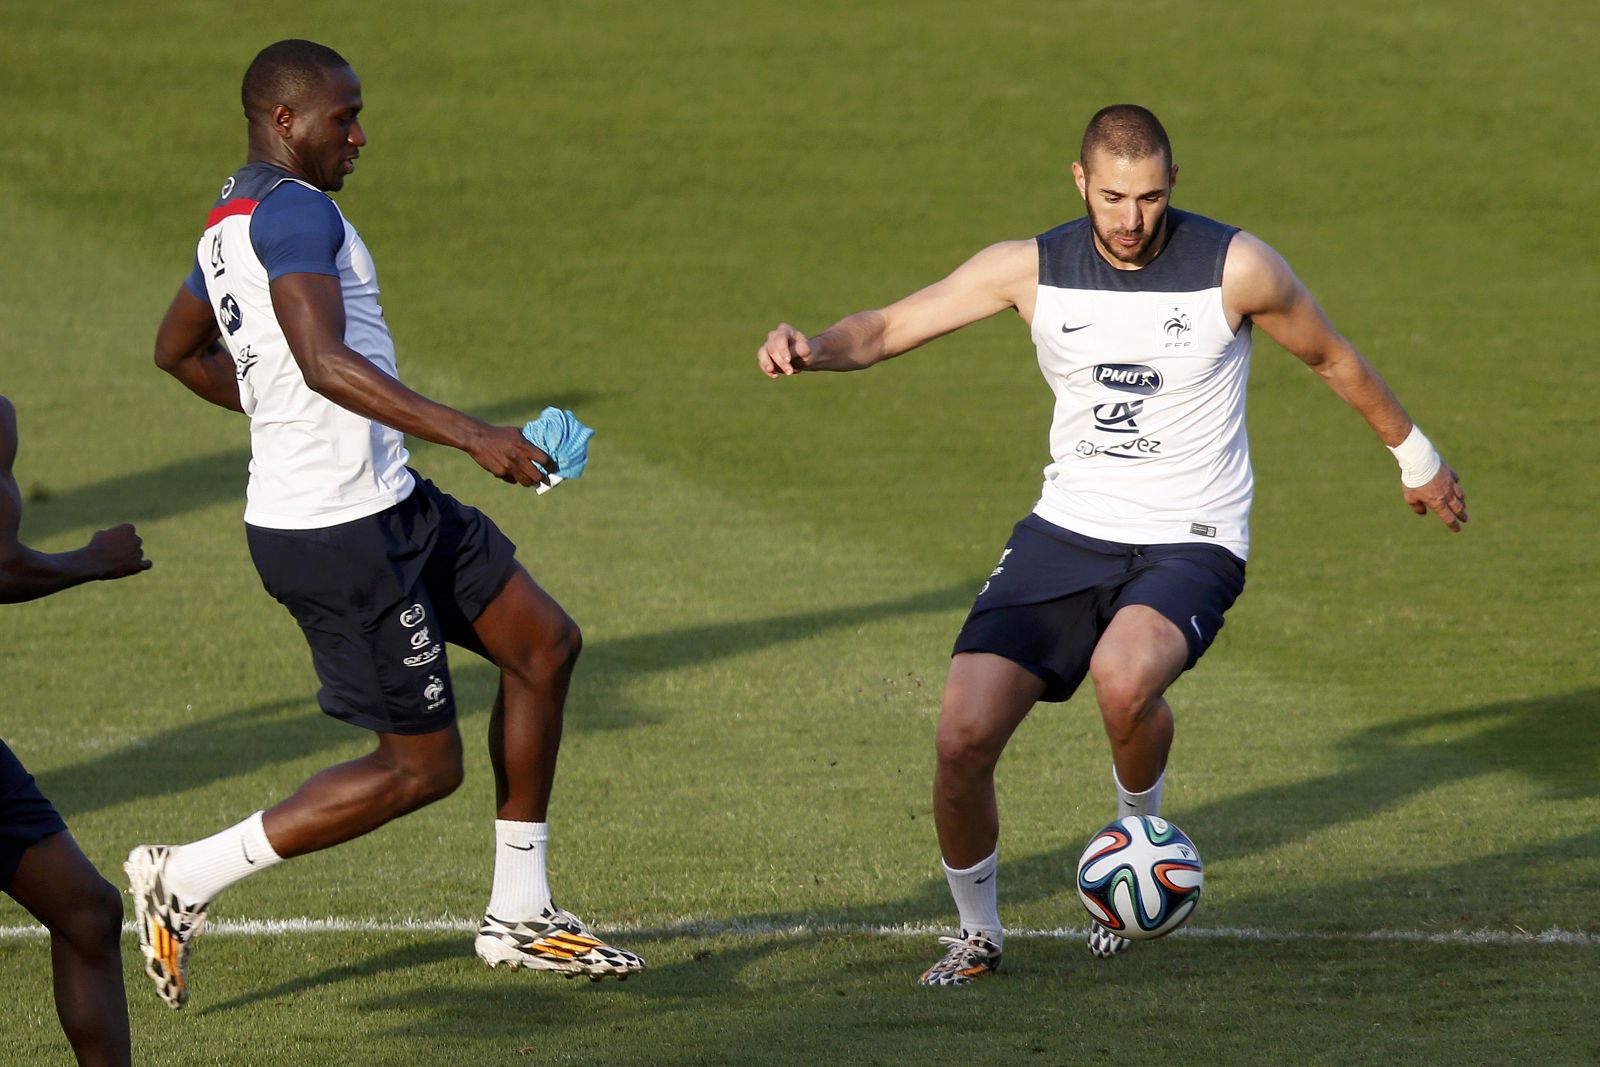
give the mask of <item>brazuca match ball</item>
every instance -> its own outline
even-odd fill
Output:
[[[1171,932],[1186,921],[1198,903],[1203,883],[1202,863],[1194,844],[1177,826],[1155,816],[1128,816],[1111,823],[1096,833],[1081,856],[1077,871],[1077,888],[1082,903],[1095,921],[1125,939],[1140,940],[1157,938]]]

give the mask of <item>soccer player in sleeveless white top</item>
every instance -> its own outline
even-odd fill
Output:
[[[1169,206],[1178,171],[1166,133],[1154,115],[1137,105],[1112,105],[1091,118],[1072,174],[1088,213],[1033,239],[1004,241],[982,250],[947,277],[889,306],[848,316],[813,337],[784,322],[771,331],[756,356],[763,374],[781,380],[802,372],[862,370],[992,314],[1012,309],[1030,326],[1041,370],[1056,397],[1044,483],[1034,512],[1020,521],[954,644],[937,735],[934,810],[940,850],[961,925],[939,961],[920,976],[927,986],[965,986],[999,968],[1005,944],[997,897],[998,821],[993,770],[1011,734],[1038,701],[1065,701],[1085,676],[1092,678],[1111,750],[1119,815],[1158,813],[1174,727],[1166,691],[1208,648],[1244,583],[1252,483],[1243,415],[1251,333],[1256,326],[1305,363],[1360,414],[1400,463],[1402,498],[1419,515],[1433,512],[1453,532],[1468,519],[1460,483],[1368,362],[1339,334],[1283,259],[1255,236]],[[1102,958],[1123,951],[1129,942],[1091,926],[1088,948]]]
[[[323,712],[376,734],[373,753],[313,775],[290,798],[203,839],[179,846],[140,845],[127,862],[147,974],[171,1007],[188,1001],[187,943],[202,929],[210,902],[225,888],[282,860],[339,844],[451,793],[463,777],[447,643],[488,658],[501,672],[488,737],[497,795],[493,887],[474,950],[487,964],[622,978],[644,966],[638,956],[604,943],[551,898],[546,869],[547,815],[568,684],[582,642],[577,626],[516,560],[514,544],[480,511],[460,503],[408,468],[404,434],[461,449],[498,479],[525,487],[544,484],[555,463],[513,427],[495,426],[427,398],[401,385],[371,255],[333,200],[366,145],[360,83],[344,58],[315,42],[288,39],[263,49],[245,74],[242,94],[249,132],[247,163],[224,182],[196,248],[195,267],[174,298],[158,331],[155,362],[203,399],[249,416],[252,452],[245,518],[247,542],[264,587],[295,616],[311,648]]]

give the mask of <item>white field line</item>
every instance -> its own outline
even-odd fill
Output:
[[[1559,945],[1600,948],[1600,935],[1557,929],[1536,932],[1521,930],[1425,930],[1319,931],[1241,927],[1185,927],[1171,936],[1212,941],[1394,943],[1515,946],[1528,945]],[[596,932],[651,937],[715,936],[725,935],[772,936],[864,935],[908,937],[933,937],[950,933],[947,927],[834,923],[773,923],[685,919],[664,925],[638,924],[596,925]],[[209,935],[249,937],[325,933],[445,932],[466,934],[477,930],[477,922],[463,919],[371,920],[341,918],[229,920],[209,922],[204,931]],[[1084,927],[1007,930],[1008,937],[1075,941],[1084,937]],[[47,932],[38,925],[0,926],[0,940],[43,937]],[[134,933],[132,924],[125,924],[124,932]]]

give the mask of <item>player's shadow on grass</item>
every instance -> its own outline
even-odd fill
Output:
[[[41,541],[73,531],[88,532],[123,522],[152,523],[235,500],[242,512],[250,457],[247,446],[186,457],[136,473],[118,474],[61,492],[28,480],[27,470],[18,473],[26,495],[22,535],[25,541]],[[568,393],[537,397],[517,397],[470,409],[472,413],[491,422],[513,424],[533,418],[544,405],[571,407],[594,401],[594,393]],[[407,442],[420,462],[426,462],[428,452],[436,446],[416,440]],[[241,416],[238,426],[241,443],[248,435],[247,425]]]
[[[94,759],[38,774],[41,787],[69,818],[148,797],[168,797],[357,743],[365,744],[371,735],[323,717],[314,704],[314,675],[305,671],[305,695],[225,711],[200,721],[179,724]],[[580,661],[564,723],[567,734],[633,728],[655,722],[659,713],[639,706],[630,693],[654,675],[892,617],[945,610],[964,603],[971,590],[964,584],[894,600],[752,620],[693,626],[656,633],[589,642]],[[488,663],[452,647],[450,660],[464,737],[470,745],[491,708],[498,675]],[[284,781],[285,791],[298,781]]]
[[[1333,773],[1231,796],[1184,812],[1182,824],[1204,835],[1206,857],[1226,858],[1265,850],[1402,803],[1433,788],[1478,777],[1511,773],[1530,781],[1550,800],[1600,796],[1600,688],[1552,696],[1492,703],[1381,723],[1340,743],[1347,766]]]
[[[1381,724],[1348,739],[1341,747],[1349,756],[1348,769],[1286,785],[1257,790],[1170,813],[1195,835],[1207,860],[1234,858],[1268,850],[1399,804],[1429,789],[1480,776],[1515,773],[1541,785],[1549,800],[1600,795],[1600,715],[1600,689],[1527,700],[1491,703]],[[956,916],[943,878],[924,880],[900,897],[832,911],[754,913],[728,918],[729,922],[759,931],[835,924],[844,927],[909,925],[936,927],[953,924]],[[1059,847],[1024,856],[1005,854],[1001,870],[1001,905],[1012,907],[1060,898],[1060,924],[1068,927],[1085,921],[1071,887],[1078,855],[1094,826],[1085,826]],[[1538,860],[1557,864],[1580,848],[1593,852],[1600,843],[1600,831],[1561,842],[1538,843],[1440,868],[1437,879],[1407,876],[1406,887],[1422,894],[1446,886],[1516,885],[1519,865]],[[1334,896],[1383,893],[1383,887],[1329,889]]]
[[[471,951],[470,939],[465,933],[448,936],[429,935],[428,940],[418,940],[393,950],[368,956],[356,955],[353,959],[313,972],[298,974],[275,985],[249,992],[215,1004],[203,1006],[197,1014],[206,1015],[250,1007],[255,1004],[322,990],[326,986],[349,982],[360,982],[385,974],[411,971],[416,968],[456,960],[465,962]]]

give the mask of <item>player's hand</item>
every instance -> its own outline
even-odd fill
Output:
[[[468,445],[466,452],[484,469],[501,480],[527,487],[546,483],[547,479],[535,462],[547,472],[554,473],[557,465],[544,451],[530,444],[517,428],[496,426],[484,424],[479,435]]]
[[[758,351],[758,363],[762,372],[772,379],[795,374],[807,369],[813,352],[807,337],[785,322],[770,332],[765,343]]]
[[[1417,515],[1425,515],[1431,510],[1454,532],[1458,532],[1468,519],[1463,490],[1457,475],[1448,465],[1441,463],[1440,469],[1430,482],[1418,488],[1404,488],[1404,497],[1411,508]]]
[[[150,569],[152,562],[144,558],[141,540],[132,524],[125,523],[112,528],[96,532],[84,550],[99,580],[108,580],[126,577]]]

